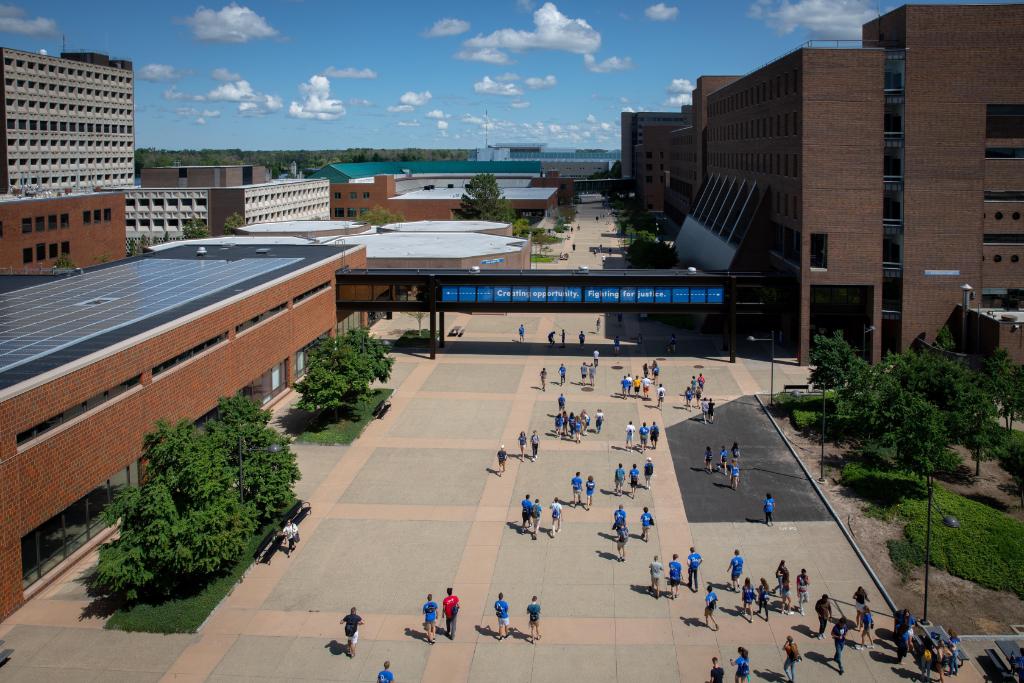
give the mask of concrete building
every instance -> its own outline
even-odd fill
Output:
[[[355,219],[376,206],[400,213],[407,220],[451,220],[459,207],[461,196],[467,183],[479,173],[492,173],[519,216],[533,218],[555,215],[559,206],[572,205],[574,191],[572,179],[560,177],[557,173],[543,174],[539,161],[435,161],[431,162],[375,162],[359,164],[332,164],[314,173],[309,177],[328,179],[331,184],[331,217],[336,220]],[[545,188],[554,188],[556,192],[539,192]]]
[[[236,241],[198,257],[195,245],[171,245],[160,251],[89,269],[83,274],[45,279],[23,276],[0,276],[0,306],[5,310],[0,339],[0,508],[6,512],[0,530],[0,619],[8,615],[32,595],[44,589],[51,577],[110,535],[99,515],[121,488],[138,485],[142,438],[158,419],[199,421],[212,414],[220,397],[243,393],[267,407],[304,372],[307,349],[320,338],[334,333],[340,319],[335,294],[337,270],[365,268],[365,248],[302,244],[248,244]],[[39,343],[39,331],[45,331],[46,345]]]
[[[0,191],[88,190],[121,186],[131,183],[134,176],[134,76],[131,62],[89,52],[67,52],[58,57],[0,47],[3,95],[0,101],[7,132],[0,143]]]
[[[75,266],[84,267],[117,260],[124,256],[124,194],[117,192],[91,192],[78,194],[56,194],[31,197],[7,195],[0,198],[0,273],[30,273],[53,268],[59,256],[66,256]]]
[[[382,232],[378,233],[339,237],[326,240],[325,244],[342,245],[360,245],[366,248],[367,268],[418,268],[467,270],[473,267],[484,269],[507,269],[530,270],[531,240],[473,232]]]
[[[246,224],[274,221],[325,220],[329,217],[329,186],[327,181],[312,179],[271,180],[268,169],[259,166],[185,167],[143,168],[141,176],[141,186],[125,188],[126,200],[126,243],[129,254],[136,244],[152,244],[179,239],[185,223],[193,219],[204,221],[213,235],[223,234],[224,224],[228,217],[236,213],[242,216]]]
[[[517,160],[540,161],[543,174],[554,172],[564,178],[570,178],[576,180],[585,179],[596,173],[609,171],[614,163],[621,159],[620,150],[557,148],[549,148],[543,143],[498,143],[474,150],[473,159],[477,161],[498,161]]]
[[[845,47],[812,42],[742,77],[704,77],[694,95],[695,125],[675,130],[669,141],[668,213],[674,220],[686,214],[676,244],[682,263],[703,268],[787,272],[800,281],[798,313],[775,323],[784,338],[792,339],[805,363],[813,335],[839,330],[858,348],[867,342],[866,356],[877,360],[884,351],[907,349],[919,335],[934,337],[945,324],[956,334],[956,311],[964,283],[980,294],[982,308],[1016,307],[1024,282],[1017,251],[1024,240],[1020,219],[1024,206],[1024,151],[1024,81],[1015,75],[1024,71],[1024,55],[1008,38],[1024,31],[1024,5],[907,5],[864,25],[863,40]]]

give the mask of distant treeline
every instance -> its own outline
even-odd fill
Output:
[[[227,149],[171,150],[149,148],[137,148],[135,154],[135,167],[137,176],[143,167],[169,166],[176,164],[185,165],[233,165],[242,164],[263,165],[270,169],[274,178],[289,171],[290,163],[295,162],[299,171],[315,170],[331,163],[356,163],[376,161],[466,160],[471,150],[463,149],[430,149],[414,148],[392,149],[354,148],[339,150],[255,150]]]

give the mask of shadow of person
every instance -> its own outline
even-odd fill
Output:
[[[333,656],[340,656],[346,652],[346,646],[339,642],[335,639],[330,640],[324,647],[329,650],[330,654]]]
[[[421,631],[407,627],[404,629],[404,633],[407,637],[419,640],[423,642],[429,642],[427,635],[424,631]]]

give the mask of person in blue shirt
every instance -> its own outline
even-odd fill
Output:
[[[533,540],[536,540],[536,536],[539,530],[540,519],[541,519],[544,509],[539,499],[535,499],[531,510],[532,522],[532,526],[531,535]]]
[[[631,491],[631,497],[635,499],[636,490],[639,486],[639,481],[640,471],[635,462],[629,472]]]
[[[650,434],[651,448],[656,449],[657,445],[660,435],[660,429],[656,422],[652,422],[650,429]]]
[[[585,333],[581,330],[578,336],[580,347],[584,346],[585,342]]]
[[[592,475],[589,475],[586,484],[586,489],[587,503],[584,507],[588,512],[593,503],[592,500],[596,485]]]
[[[574,509],[578,504],[582,506],[582,492],[583,482],[580,471],[577,471],[575,475],[571,480],[572,498],[572,502]]]
[[[621,343],[620,338],[617,334],[614,338],[613,343],[615,355],[620,355],[620,347]]]
[[[845,617],[841,617],[832,630],[831,634],[834,641],[835,649],[835,653],[833,658],[837,665],[841,676],[844,672],[842,660],[843,651],[846,643],[846,636],[849,629],[849,625]]]
[[[649,528],[655,524],[654,519],[649,511],[648,507],[644,507],[640,518],[642,527],[641,540],[648,543]]]
[[[713,454],[710,446],[707,446],[705,452],[704,456],[705,464],[705,473],[712,473]]]
[[[765,519],[765,524],[768,526],[773,526],[773,515],[775,507],[775,501],[771,493],[769,491],[763,501],[763,508]]]
[[[613,516],[613,527],[625,525],[626,521],[627,514],[622,505],[619,505],[617,510],[614,511]]]
[[[557,400],[558,408],[560,412],[564,411],[566,403],[566,397],[561,392]],[[564,381],[564,372],[565,371],[560,371],[563,379]],[[562,369],[564,370],[564,365]]]
[[[690,553],[687,557],[687,567],[688,575],[687,584],[689,589],[693,592],[697,592],[698,586],[698,574],[699,568],[702,562],[702,558],[700,554],[696,552],[694,547],[690,546]]]
[[[499,592],[498,598],[494,604],[494,607],[498,623],[498,631],[497,640],[501,640],[508,637],[509,613],[509,605],[504,599],[503,593]]]
[[[520,343],[524,343],[525,333],[525,329],[524,325],[521,324],[518,329],[519,339]]]
[[[377,674],[377,683],[393,683],[395,679],[393,674],[390,670],[391,663],[388,659],[384,663],[384,669]]]
[[[740,471],[739,465],[734,461],[730,464],[730,485],[733,490],[737,490],[739,485]]]
[[[621,387],[621,395],[624,400],[627,396],[632,385],[632,382],[627,375],[623,377],[620,383]]]
[[[575,438],[577,421],[576,417],[574,413],[570,413],[569,418],[567,422],[567,426],[569,433],[570,440]]]
[[[720,451],[720,468],[722,472],[725,476],[729,476],[728,460],[729,454],[728,450],[723,445]]]
[[[562,417],[561,412],[556,414],[554,423],[555,427],[556,436],[560,435],[562,431],[563,421]]]
[[[729,563],[730,586],[733,591],[737,591],[739,587],[738,582],[739,577],[742,575],[744,563],[744,558],[740,555],[740,551],[736,549]]]
[[[744,581],[741,593],[741,597],[744,611],[748,618],[748,623],[752,623],[753,611],[753,605],[756,596],[755,591],[748,576]]]
[[[649,439],[650,429],[644,421],[639,429],[640,445],[640,450],[642,454],[647,448]]]
[[[526,532],[532,516],[533,503],[530,499],[530,494],[526,494],[524,498],[521,502],[521,507],[522,525],[520,531],[521,534]]]
[[[540,628],[541,606],[535,594],[527,607],[528,620],[530,631],[530,638],[531,642],[535,642],[541,638]]]
[[[669,570],[669,577],[670,597],[675,600],[678,596],[679,590],[679,586],[681,583],[682,564],[678,560],[678,554],[673,554],[672,559],[668,566]]]
[[[617,468],[614,473],[615,493],[617,496],[621,496],[625,480],[626,471],[623,467],[622,463],[619,463]]]
[[[709,621],[715,624],[714,630],[717,631],[719,627],[714,617],[714,613],[717,608],[718,596],[713,590],[713,586],[709,583],[706,590],[704,615],[705,619],[705,625],[710,629],[710,625]]]
[[[685,392],[686,408],[688,409],[692,407],[692,401],[694,397],[694,391],[689,387],[687,387]]]
[[[566,369],[564,363],[560,365],[558,372],[560,377],[560,384],[564,386],[566,375]],[[564,397],[561,397],[560,402],[560,408],[564,408]]]
[[[745,682],[750,680],[750,670],[749,653],[745,648],[739,647],[737,651],[739,656],[732,662],[736,667],[735,681],[738,683]]]
[[[651,486],[651,480],[653,476],[654,472],[654,466],[652,458],[648,457],[645,463],[643,472],[645,480],[645,489],[650,490]]]
[[[596,433],[600,435],[604,420],[604,412],[599,408],[595,416],[595,425]]]
[[[427,601],[422,608],[422,612],[424,616],[424,626],[428,643],[435,644],[438,605],[433,599],[432,594],[427,594]]]

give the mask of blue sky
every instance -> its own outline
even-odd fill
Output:
[[[620,111],[676,109],[686,101],[698,74],[744,73],[811,38],[856,38],[861,23],[877,13],[874,0],[675,0],[663,2],[601,0],[542,2],[528,0],[345,2],[321,0],[240,0],[236,3],[114,0],[96,3],[60,1],[0,5],[0,45],[59,53],[63,35],[69,49],[95,50],[132,59],[136,68],[137,145],[171,148],[236,147],[247,149],[308,149],[362,147],[482,147],[486,127],[492,141],[542,141],[554,146],[616,148],[619,144]]]

